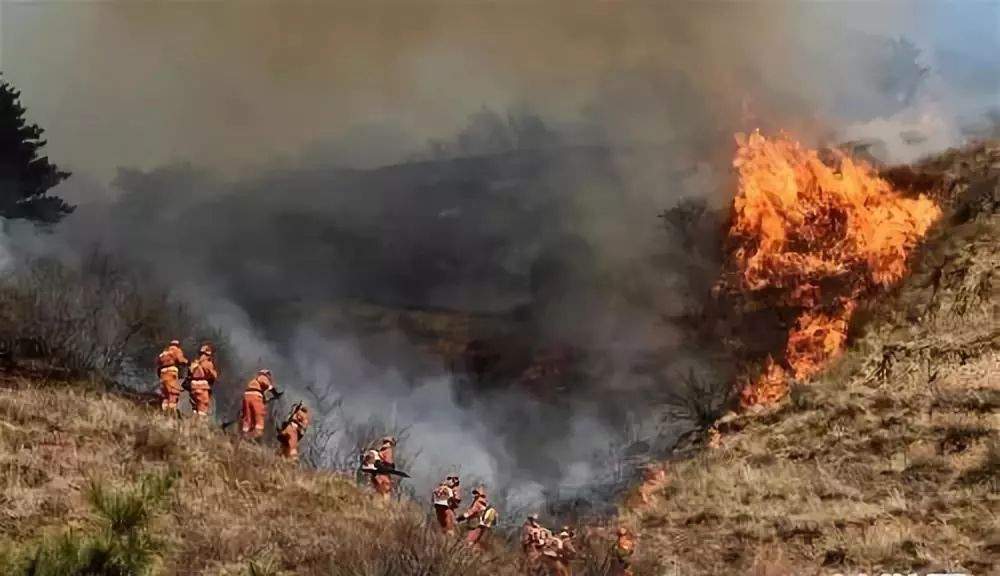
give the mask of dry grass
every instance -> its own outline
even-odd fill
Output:
[[[726,423],[721,447],[670,464],[667,480],[640,509],[623,511],[622,520],[640,532],[637,574],[756,574],[760,575],[953,571],[988,575],[1000,566],[1000,521],[998,516],[1000,461],[1000,305],[995,294],[995,271],[1000,269],[1000,219],[995,212],[946,228],[922,255],[922,263],[894,298],[873,311],[848,353],[817,380],[794,388],[788,401],[768,412],[742,415]],[[69,529],[82,529],[94,523],[87,502],[87,487],[93,477],[114,483],[134,482],[148,474],[176,469],[181,473],[157,529],[164,542],[160,570],[167,574],[391,576],[518,574],[515,554],[498,538],[492,552],[474,557],[465,548],[426,529],[427,512],[411,502],[382,506],[349,478],[294,467],[276,458],[270,449],[238,441],[190,421],[175,421],[90,385],[57,386],[21,381],[6,383],[0,394],[0,536],[20,549]],[[575,573],[588,576],[607,575],[608,533],[593,529],[580,539],[586,553]],[[988,166],[1000,166],[1000,153]]]
[[[817,380],[793,387],[788,400],[767,412],[741,415],[724,423],[722,447],[670,464],[668,482],[650,505],[622,513],[643,535],[640,546],[653,549],[667,574],[804,574],[956,571],[977,574],[995,573],[1000,567],[1000,489],[1000,323],[1000,301],[996,293],[996,271],[1000,269],[1000,215],[985,203],[987,210],[964,222],[947,222],[926,248],[909,281],[894,296],[869,312],[868,324],[860,327],[849,352]],[[986,167],[958,168],[996,175],[1000,170],[1000,147]],[[955,177],[955,190],[968,185]]]
[[[276,458],[272,448],[243,443],[196,422],[171,420],[118,396],[83,387],[43,386],[22,381],[0,393],[0,484],[3,494],[0,509],[0,537],[25,550],[45,538],[69,529],[83,529],[93,521],[87,499],[89,482],[96,477],[113,484],[133,482],[148,473],[176,469],[180,474],[157,530],[165,545],[160,569],[166,574],[332,574],[336,575],[479,574],[513,574],[514,559],[501,541],[490,554],[471,555],[464,546],[427,529],[427,512],[409,501],[383,506],[347,478],[325,472],[302,469]]]

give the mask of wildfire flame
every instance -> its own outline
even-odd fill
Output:
[[[722,281],[721,288],[793,310],[797,315],[791,326],[784,351],[778,359],[768,358],[762,373],[742,388],[743,405],[774,403],[787,393],[789,375],[799,379],[811,376],[843,350],[850,321],[862,297],[885,291],[906,274],[908,254],[939,216],[941,211],[928,197],[906,198],[897,192],[868,165],[835,152],[827,165],[816,151],[805,149],[784,135],[770,140],[756,132],[747,137],[737,136],[738,148],[734,163],[740,177],[729,235],[731,265],[736,274]]]

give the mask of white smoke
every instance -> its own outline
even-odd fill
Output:
[[[9,243],[9,239],[6,234],[7,222],[5,218],[0,218],[0,274],[5,274],[9,268],[13,266],[14,258]]]
[[[345,417],[355,422],[378,421],[393,429],[406,429],[408,445],[400,446],[400,450],[409,454],[419,453],[419,458],[411,462],[410,474],[418,491],[426,491],[447,471],[473,474],[492,484],[498,480],[497,443],[476,416],[454,403],[452,380],[447,375],[419,378],[414,382],[398,370],[376,365],[365,358],[365,350],[351,337],[329,339],[308,328],[301,328],[291,341],[291,371],[299,387],[331,394],[342,402],[342,410],[325,416],[333,428],[342,428],[345,423],[336,420]]]

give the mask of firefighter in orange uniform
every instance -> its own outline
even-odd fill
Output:
[[[381,439],[380,446],[377,451],[378,461],[381,465],[391,469],[395,467],[394,458],[394,448],[396,445],[396,438],[388,436]],[[391,497],[391,493],[393,485],[391,474],[376,472],[372,474],[373,487],[377,493],[387,500]]]
[[[485,488],[481,486],[472,491],[474,500],[468,509],[456,519],[460,522],[466,522],[467,530],[466,543],[478,550],[483,550],[488,542],[488,537],[497,520],[497,511],[488,501]]]
[[[211,407],[212,389],[218,377],[218,372],[214,362],[214,350],[211,344],[205,343],[199,350],[199,357],[190,364],[188,373],[190,402],[194,415],[201,417],[207,417]]]
[[[527,518],[522,528],[520,541],[523,553],[525,557],[525,565],[530,574],[535,572],[540,565],[542,552],[548,532],[539,522],[539,515],[536,513],[532,513]]]
[[[169,344],[157,357],[157,369],[162,395],[161,409],[166,412],[178,415],[177,406],[182,389],[179,376],[180,366],[186,366],[190,363],[182,351],[179,340],[172,340]]]
[[[454,534],[456,525],[455,511],[458,507],[461,501],[461,496],[459,492],[460,481],[458,475],[450,475],[432,491],[432,501],[434,508],[437,521],[442,533],[449,535]]]
[[[569,526],[564,526],[558,535],[547,540],[545,550],[545,557],[549,570],[550,576],[572,576],[571,563],[576,556],[577,552],[572,542],[574,535],[573,531]],[[547,545],[551,543],[551,548]]]
[[[612,548],[613,568],[612,572],[613,576],[633,576],[634,574],[631,568],[631,558],[634,553],[635,547],[635,540],[633,536],[626,527],[622,527],[618,529],[616,542]]]
[[[266,405],[269,400],[267,393],[271,392],[271,398],[281,397],[281,393],[277,391],[273,383],[272,372],[268,369],[261,369],[256,376],[248,382],[243,397],[241,413],[241,429],[244,436],[254,439],[260,438],[264,432],[267,411]]]
[[[298,446],[306,431],[309,425],[310,417],[308,408],[303,405],[299,401],[292,409],[288,417],[279,428],[277,436],[281,446],[281,453],[283,457],[293,460],[297,460],[298,456]]]

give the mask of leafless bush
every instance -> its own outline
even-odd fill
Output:
[[[314,412],[320,416],[311,427],[300,452],[302,461],[309,467],[320,469],[342,470],[344,456],[338,453],[339,432],[341,432],[341,423],[335,418],[330,418],[331,414],[343,414],[343,405],[342,398],[329,390],[320,390],[314,385],[308,385],[304,388],[311,398],[308,403]],[[280,414],[278,418],[284,418],[285,414]]]
[[[398,445],[395,455],[396,467],[406,471],[409,463],[416,460],[420,453],[419,447],[407,446],[408,428],[372,415],[366,420],[357,420],[345,409],[342,398],[328,390],[322,390],[312,384],[304,387],[310,398],[307,402],[319,417],[310,428],[301,452],[302,461],[310,467],[344,472],[356,472],[358,483],[364,483],[369,479],[359,471],[360,455],[365,451],[377,446],[378,439],[391,435],[397,439]]]
[[[75,267],[53,259],[39,259],[26,263],[0,282],[0,340],[4,341],[11,362],[27,358],[42,361],[47,367],[65,371],[74,376],[91,376],[134,386],[139,382],[149,380],[153,358],[165,341],[187,334],[205,339],[219,336],[193,322],[189,311],[147,280],[141,272],[123,265],[106,255],[94,250]]]
[[[699,375],[692,369],[686,374],[678,375],[665,390],[661,399],[666,409],[665,416],[690,421],[698,428],[706,428],[714,422],[733,398],[733,389],[728,383],[718,381]]]

